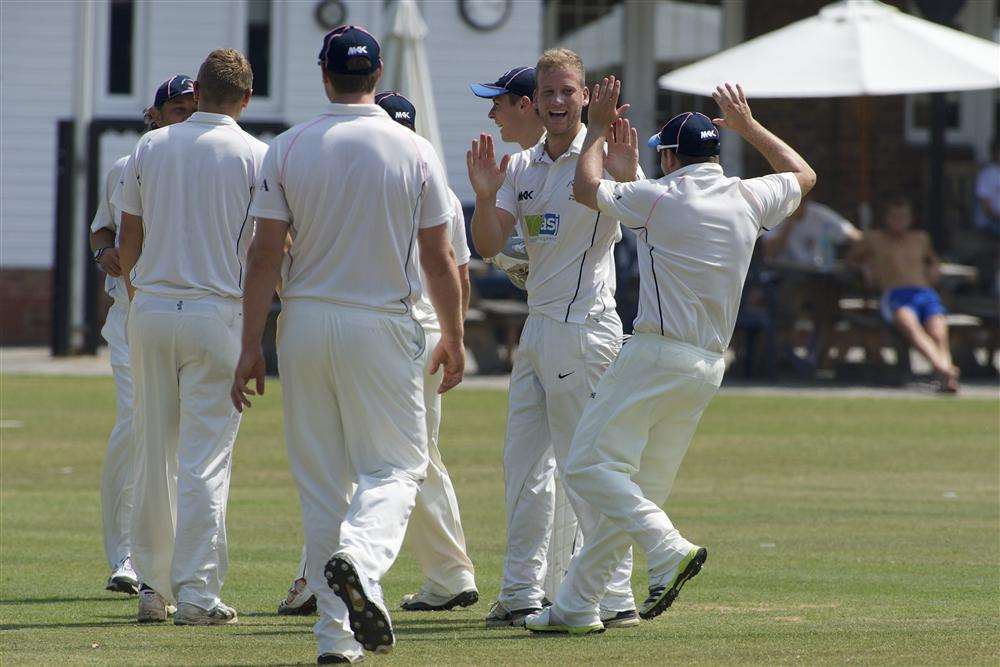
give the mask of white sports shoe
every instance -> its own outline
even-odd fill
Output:
[[[139,584],[137,576],[132,566],[130,556],[126,556],[111,573],[106,585],[106,590],[123,593],[130,595],[134,595],[138,594],[139,588]]]
[[[289,589],[285,599],[280,602],[276,612],[280,615],[311,615],[317,613],[317,603],[316,598],[307,584],[305,579],[299,578],[294,581]]]
[[[220,601],[211,609],[207,610],[190,603],[180,603],[174,616],[174,625],[196,625],[200,626],[238,624],[237,611]]]
[[[139,602],[137,616],[138,623],[165,622],[168,616],[176,613],[176,608],[172,605],[167,604],[164,598],[154,590],[148,587],[139,589]]]

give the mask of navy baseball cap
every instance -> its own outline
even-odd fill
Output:
[[[351,25],[341,25],[328,32],[324,38],[323,46],[319,54],[319,63],[328,71],[335,74],[354,75],[368,75],[373,73],[382,65],[379,42],[367,31],[363,28]],[[366,59],[368,63],[367,67],[354,68],[348,69],[348,61],[359,58]]]
[[[511,69],[500,76],[495,83],[470,84],[470,88],[475,95],[482,98],[493,98],[505,94],[511,94],[522,96],[533,97],[536,86],[535,67],[525,66]]]
[[[415,123],[416,111],[414,106],[409,100],[399,93],[394,91],[385,91],[376,94],[374,100],[376,104],[384,109],[392,119],[407,127],[412,130],[415,129]]]
[[[720,155],[720,135],[718,129],[707,116],[697,112],[684,112],[670,119],[658,133],[649,138],[647,145],[658,150],[672,149],[678,154],[693,157],[706,157]]]
[[[175,74],[162,83],[157,89],[154,98],[154,107],[158,109],[162,107],[166,102],[181,95],[194,93],[194,82],[189,76],[182,74]]]

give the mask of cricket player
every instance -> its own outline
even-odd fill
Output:
[[[404,597],[400,608],[409,611],[438,611],[470,606],[478,601],[473,565],[468,555],[454,487],[443,462],[438,444],[441,413],[441,399],[437,391],[440,381],[440,375],[429,373],[430,354],[440,340],[441,330],[437,315],[425,293],[413,306],[413,315],[422,326],[426,337],[425,354],[424,394],[429,460],[427,475],[418,492],[408,528],[410,543],[426,580],[418,592]],[[469,262],[471,255],[466,239],[464,214],[461,202],[449,188],[453,210],[448,233],[458,269],[461,286],[463,320],[468,308],[470,291]],[[316,612],[315,598],[305,578],[306,556],[304,548],[297,578],[277,610],[280,615],[306,615]],[[416,109],[406,97],[394,91],[376,93],[374,100],[391,118],[411,131],[415,131]]]
[[[231,390],[234,406],[247,407],[249,393],[263,393],[265,367],[260,341],[278,277],[283,272],[277,358],[283,383],[285,433],[290,462],[299,490],[307,552],[306,580],[317,598],[320,616],[315,626],[320,663],[358,662],[365,651],[390,652],[396,640],[379,582],[398,554],[419,486],[427,474],[428,460],[424,382],[427,336],[412,312],[422,293],[421,268],[441,329],[441,339],[431,356],[428,372],[433,375],[444,365],[438,393],[443,393],[461,382],[464,366],[461,288],[449,236],[454,211],[442,165],[429,142],[395,122],[374,101],[374,90],[382,72],[379,42],[363,28],[342,25],[325,35],[319,58],[325,92],[332,103],[327,112],[278,136],[269,149],[251,213],[258,221],[244,297],[243,347]],[[293,238],[287,262],[284,247],[287,233]]]
[[[621,82],[606,78],[593,89],[589,115],[590,125],[576,169],[573,191],[577,201],[636,230],[641,281],[639,313],[634,334],[601,379],[574,435],[567,468],[567,484],[602,514],[597,528],[574,559],[551,607],[525,621],[529,631],[581,634],[603,631],[598,603],[618,563],[632,541],[647,553],[649,595],[639,611],[644,620],[657,616],[672,604],[684,583],[699,573],[708,552],[681,536],[662,508],[701,416],[721,383],[725,366],[723,356],[733,333],[743,285],[757,238],[794,211],[817,178],[806,161],[753,118],[742,88],[726,84],[713,95],[723,114],[714,121],[693,111],[674,116],[648,143],[659,151],[664,178],[621,184],[603,179],[605,131],[614,124],[612,143],[638,144],[636,133],[617,106]],[[719,126],[736,131],[764,156],[776,173],[746,180],[725,176],[719,162]]]
[[[133,404],[133,385],[125,326],[129,300],[122,282],[117,239],[121,214],[110,201],[129,155],[118,159],[106,175],[98,209],[91,226],[90,244],[95,262],[106,275],[105,288],[113,302],[101,332],[109,347],[111,365],[116,387],[116,423],[110,435],[101,480],[101,508],[105,550],[111,570],[106,586],[107,590],[134,595],[138,593],[139,583],[131,562],[131,552],[128,529],[132,500],[133,435],[132,430]],[[155,92],[153,105],[145,111],[148,129],[167,126],[187,119],[196,109],[193,92],[193,80],[182,74],[175,74],[162,83]]]
[[[236,623],[236,611],[221,601],[220,594],[228,564],[225,518],[233,447],[241,417],[226,397],[238,356],[246,251],[254,229],[247,212],[267,146],[242,130],[236,122],[252,96],[252,72],[246,57],[231,48],[211,52],[200,68],[194,87],[199,109],[187,121],[147,133],[139,142],[125,168],[113,202],[122,212],[120,263],[131,300],[127,327],[132,367],[136,384],[134,430],[136,439],[135,492],[131,524],[132,556],[142,583],[137,617],[140,622],[166,621],[166,606],[176,604],[175,625],[214,625]]]
[[[524,549],[507,551],[505,568],[514,571],[537,568],[539,562],[544,563],[543,597],[542,606],[547,605],[557,589],[574,550],[582,544],[575,515],[566,496],[562,482],[555,477],[556,461],[550,446],[548,450],[538,461],[534,469],[528,470],[518,468],[517,472],[527,474],[525,478],[512,479],[509,485],[511,492],[517,493],[517,500],[507,500],[508,510],[514,509],[521,500],[534,507],[547,509],[541,516],[552,516],[550,533],[543,536],[543,540]],[[519,144],[523,151],[532,148],[544,138],[545,129],[533,102],[536,85],[535,67],[521,66],[507,71],[493,83],[470,84],[470,88],[475,95],[492,101],[488,116],[499,127],[502,140]],[[529,271],[527,265],[505,270],[513,283],[523,289]],[[537,422],[540,431],[528,439],[545,441],[549,435],[541,422]],[[516,226],[512,238],[521,239]],[[501,266],[496,255],[492,258],[493,264]]]
[[[524,488],[538,479],[536,469],[551,450],[563,471],[573,432],[585,405],[605,368],[617,356],[623,332],[614,302],[615,274],[612,248],[621,235],[617,218],[595,213],[574,200],[572,188],[576,164],[586,131],[580,119],[589,97],[581,58],[565,48],[546,51],[536,65],[537,88],[534,99],[547,136],[532,148],[496,163],[492,138],[483,133],[467,155],[469,176],[477,198],[472,225],[473,239],[479,252],[487,258],[499,252],[516,225],[523,233],[531,268],[526,285],[529,313],[514,360],[510,384],[504,462],[508,525],[508,546],[500,597],[485,620],[488,628],[516,624],[542,608],[546,544],[553,522],[552,495]],[[630,585],[631,557],[623,554],[602,603],[602,617],[613,628],[639,623]],[[625,149],[610,156],[606,168],[617,180],[630,181],[640,176],[637,151]],[[569,496],[586,540],[598,519],[583,499]]]

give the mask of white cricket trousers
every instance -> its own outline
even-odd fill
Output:
[[[409,523],[408,542],[426,579],[424,589],[430,593],[443,596],[453,596],[464,591],[476,589],[474,567],[468,555],[456,494],[448,472],[443,462],[439,446],[441,415],[441,395],[437,393],[441,381],[443,369],[432,376],[429,371],[431,355],[442,337],[438,328],[424,327],[426,342],[423,360],[424,384],[423,398],[426,411],[429,462],[426,477],[420,487]]]
[[[560,472],[564,473],[573,435],[584,408],[604,371],[616,356],[621,346],[622,332],[619,317],[612,311],[600,317],[591,316],[582,324],[562,322],[539,314],[531,314],[526,321],[514,359],[509,392],[509,407],[504,455],[505,488],[507,508],[507,546],[500,600],[509,610],[540,606],[544,594],[543,582],[546,572],[546,553],[553,524],[554,498],[552,479],[543,477],[548,457],[553,454]],[[635,608],[631,587],[631,554],[626,550],[619,560],[601,603],[602,611],[617,612]],[[598,516],[584,499],[567,489],[570,503],[579,521],[585,544],[597,524]]]
[[[320,654],[329,652],[352,656],[363,652],[350,631],[346,607],[328,586],[322,570],[334,552],[347,552],[376,586],[398,555],[418,489],[428,467],[423,385],[424,331],[412,317],[338,305],[311,299],[291,299],[284,301],[278,329],[278,358],[283,387],[285,433],[289,459],[299,490],[307,554],[306,581],[316,596],[321,616],[314,627]]]
[[[577,626],[598,622],[598,603],[620,560],[633,542],[646,552],[651,582],[671,571],[693,546],[678,533],[661,506],[666,502],[679,467],[703,413],[721,383],[725,368],[722,356],[650,333],[633,336],[602,378],[578,425],[568,463],[567,483],[574,492],[587,499],[602,515],[596,529],[572,562],[555,600],[555,614],[563,621]]]
[[[115,300],[108,312],[101,334],[108,344],[112,370],[116,388],[116,421],[109,437],[101,478],[101,507],[104,546],[109,565],[113,569],[125,558],[130,555],[129,525],[132,508],[133,480],[133,383],[129,359],[129,351],[126,334],[126,325],[129,303],[126,295]]]
[[[464,591],[476,589],[474,567],[468,555],[455,490],[439,450],[439,430],[441,418],[441,397],[437,392],[441,379],[442,369],[432,376],[428,371],[432,352],[440,340],[439,329],[425,326],[426,344],[424,359],[424,400],[428,438],[429,462],[426,477],[419,489],[408,526],[408,541],[425,577],[424,588],[434,595],[453,596]],[[297,577],[306,578],[306,552],[304,547]]]
[[[209,297],[183,300],[155,297],[138,292],[132,304],[127,325],[135,387],[135,494],[130,526],[133,562],[141,580],[169,601],[189,603],[207,610],[217,605],[228,565],[226,526],[225,522],[230,482],[232,453],[241,417],[228,398],[239,353],[242,324],[241,303],[237,300]]]

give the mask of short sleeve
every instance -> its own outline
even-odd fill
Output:
[[[771,230],[798,208],[801,200],[801,190],[797,179],[794,174],[787,172],[740,181],[742,186],[749,194],[749,199],[756,216],[757,223],[763,230]]]
[[[443,166],[433,148],[427,144],[421,148],[420,153],[424,163],[426,177],[423,186],[418,222],[418,229],[430,228],[449,222],[453,215],[453,206]]]
[[[496,207],[504,210],[511,214],[516,220],[518,216],[517,209],[517,195],[514,183],[513,159],[508,164],[503,183],[497,195],[496,202]]]
[[[140,160],[141,153],[145,145],[141,140],[124,166],[119,182],[114,191],[111,202],[117,209],[125,213],[141,217],[142,215]]]
[[[273,144],[268,149],[264,157],[256,183],[254,195],[250,209],[250,215],[256,218],[270,219],[286,222],[291,222],[291,213],[285,195],[283,186],[279,183],[278,174],[279,148]]]
[[[842,243],[849,239],[853,229],[853,225],[846,219],[830,208],[824,207],[822,211],[822,217],[824,228],[824,234],[835,243]]]
[[[635,181],[627,183],[621,183],[610,180],[601,180],[597,190],[597,201],[599,211],[614,218],[630,229],[638,229],[644,227],[649,219],[656,204],[663,193],[657,193],[655,189],[651,187],[649,181]]]
[[[108,229],[116,233],[119,227],[120,220],[113,219],[115,209],[111,206],[111,198],[119,184],[118,172],[113,166],[107,174],[105,179],[100,197],[100,204],[90,227],[91,232],[96,232],[102,229]]]
[[[461,202],[455,194],[451,193],[454,209],[454,216],[452,222],[452,247],[454,252],[457,266],[462,266],[470,261],[471,254],[466,235],[466,230],[464,212]]]

